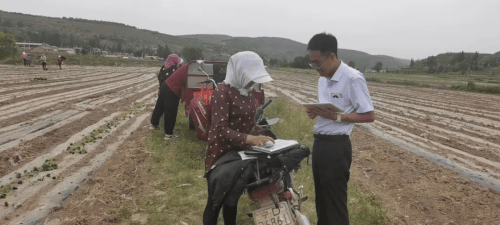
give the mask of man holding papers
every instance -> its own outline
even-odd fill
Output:
[[[318,103],[332,103],[343,111],[338,110],[333,107],[306,107],[308,116],[317,120],[314,129],[314,141],[312,161],[312,166],[315,185],[316,199],[316,207],[318,219],[318,224],[349,224],[347,205],[347,184],[349,179],[352,154],[351,143],[349,137],[352,131],[354,123],[373,122],[375,118],[374,110],[366,84],[364,76],[358,71],[344,63],[337,56],[337,40],[332,34],[321,33],[313,36],[308,44],[308,48],[311,67],[317,70],[320,76],[318,83]]]

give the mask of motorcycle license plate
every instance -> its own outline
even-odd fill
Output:
[[[293,222],[290,208],[286,202],[281,202],[280,201],[278,209],[273,205],[260,209],[253,211],[253,215],[254,221],[256,225],[289,225],[293,224]]]

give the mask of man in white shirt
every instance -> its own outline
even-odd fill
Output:
[[[318,103],[333,103],[343,109],[344,113],[328,109],[307,109],[308,116],[312,119],[318,119],[314,128],[314,141],[312,161],[312,165],[316,196],[316,207],[318,219],[318,224],[349,224],[347,205],[347,184],[349,179],[352,156],[351,143],[349,137],[355,123],[373,122],[375,118],[374,108],[366,85],[366,81],[362,73],[348,66],[339,59],[337,53],[337,39],[331,34],[322,33],[314,35],[308,44],[308,48],[311,67],[317,70],[320,76],[318,83]]]

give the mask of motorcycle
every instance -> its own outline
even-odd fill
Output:
[[[253,217],[255,225],[308,225],[310,224],[306,216],[300,212],[302,203],[308,199],[308,196],[303,194],[303,186],[299,186],[297,190],[293,189],[292,177],[290,173],[293,170],[297,171],[300,166],[300,161],[309,156],[310,150],[306,147],[292,144],[290,147],[277,153],[270,153],[257,151],[252,147],[246,151],[245,154],[257,157],[256,163],[254,165],[254,173],[255,179],[250,183],[245,186],[245,191],[253,203],[254,210],[248,215]],[[258,125],[262,126],[265,130],[265,135],[276,138],[270,127],[278,122],[280,118],[268,119],[262,116],[265,107],[269,105],[272,100],[270,100],[257,109],[254,119]],[[271,158],[279,158],[283,165],[273,165]]]

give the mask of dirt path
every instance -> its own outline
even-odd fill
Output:
[[[145,128],[148,116],[144,113],[145,105],[150,104],[156,91],[154,75],[156,69],[142,68],[70,67],[71,77],[64,74],[65,70],[43,73],[48,82],[33,81],[41,72],[12,67],[2,67],[0,74],[0,153],[0,185],[9,184],[17,188],[4,199],[11,204],[0,210],[1,221],[15,225],[22,221],[37,221],[43,224],[111,224],[119,222],[116,214],[122,204],[133,205],[133,200],[127,196],[131,191],[146,187],[150,182],[145,170],[149,157],[139,142],[150,134]],[[500,219],[500,112],[500,96],[401,86],[378,83],[368,83],[377,113],[376,123],[356,126],[352,138],[354,153],[352,179],[364,190],[382,197],[382,207],[388,210],[389,224],[496,224]],[[266,96],[271,97],[285,97],[295,102],[316,102],[317,77],[272,71],[274,82],[266,86]],[[85,144],[87,153],[82,155],[70,154],[65,149],[83,142],[93,131],[108,124],[122,112],[131,112],[120,123],[109,129],[106,135]],[[39,167],[48,159],[53,159],[62,167],[56,170],[24,174],[24,170],[30,171],[34,165]],[[63,205],[57,204],[63,198],[73,194]],[[91,179],[83,182],[89,171],[93,171]],[[108,163],[94,160],[109,157]],[[11,97],[18,92],[19,98]]]

